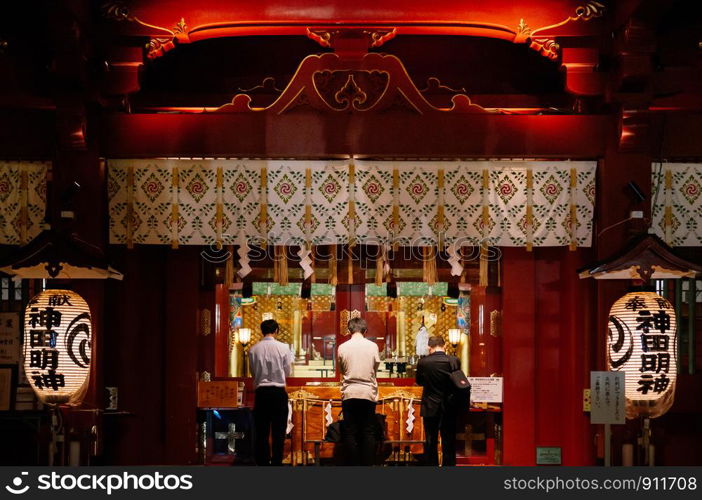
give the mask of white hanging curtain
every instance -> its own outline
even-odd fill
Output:
[[[351,239],[364,244],[426,246],[441,244],[456,246],[478,245],[482,241],[494,246],[590,246],[595,192],[595,162],[547,161],[477,161],[453,162],[407,161],[395,162],[369,161],[218,160],[111,160],[109,164],[110,242],[118,244],[194,244],[198,245],[235,244],[242,234],[250,241],[281,245],[348,244]]]
[[[46,208],[46,179],[50,162],[6,161],[0,161],[0,244],[9,245],[22,245],[26,244],[38,235],[42,230],[41,224],[45,216]]]
[[[667,243],[672,246],[702,246],[702,164],[694,163],[658,163],[652,165],[652,227],[655,233]]]

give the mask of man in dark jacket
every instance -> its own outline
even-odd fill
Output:
[[[450,377],[451,372],[460,366],[460,361],[454,356],[447,355],[444,350],[445,342],[441,336],[431,336],[428,341],[429,355],[419,360],[416,373],[416,383],[423,387],[421,413],[424,424],[426,439],[424,449],[425,465],[438,465],[438,437],[440,432],[442,440],[442,466],[456,466],[456,449],[455,440],[458,409],[453,402],[454,385]]]

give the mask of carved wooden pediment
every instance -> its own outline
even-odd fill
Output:
[[[344,59],[333,52],[319,55],[311,55],[302,60],[293,77],[276,101],[266,108],[251,108],[251,96],[244,93],[235,95],[232,102],[219,108],[216,112],[257,112],[264,111],[277,114],[308,111],[360,113],[369,112],[402,111],[420,115],[433,112],[486,113],[485,109],[474,103],[464,93],[455,93],[451,99],[452,105],[448,108],[437,108],[425,98],[409,76],[402,62],[396,56],[369,52],[359,59]]]

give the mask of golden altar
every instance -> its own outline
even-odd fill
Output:
[[[310,382],[306,385],[292,385],[287,388],[291,410],[285,442],[284,463],[291,465],[318,465],[324,462],[338,464],[343,464],[342,447],[325,440],[327,425],[340,419],[341,399],[340,387],[337,382]],[[385,438],[381,454],[386,464],[413,462],[422,451],[425,437],[422,418],[420,414],[422,388],[418,386],[393,385],[380,381],[376,412],[385,416]],[[501,460],[501,422],[499,405],[476,404],[458,417],[456,438],[458,457],[463,463],[478,464],[499,464]],[[214,410],[251,412],[253,405],[253,391],[249,379],[234,380],[202,381],[198,382],[198,408],[206,413]],[[245,436],[249,432],[242,418],[235,429],[223,433],[221,438],[213,436],[206,437],[207,433],[204,428],[202,456],[203,463],[230,463],[234,456],[226,453],[218,455],[214,452],[213,439],[230,439],[230,444],[235,447],[234,440]]]
[[[285,456],[284,462],[293,465],[303,465],[319,463],[321,459],[338,458],[335,444],[324,441],[327,425],[338,420],[341,409],[341,395],[339,386],[313,386],[287,387],[292,410],[290,436],[286,441]],[[421,395],[422,388],[414,386],[380,386],[376,412],[385,415],[385,446],[387,459],[397,461],[408,461],[414,454],[423,452],[424,431],[420,415]]]

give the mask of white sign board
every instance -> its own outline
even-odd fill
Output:
[[[19,330],[19,313],[13,312],[0,313],[0,364],[17,364],[19,361],[19,349],[20,345]]]
[[[477,403],[503,403],[503,377],[467,377],[471,385],[471,401]]]
[[[590,381],[591,383],[591,424],[625,424],[625,374],[622,370],[617,372],[611,371],[591,371]]]

